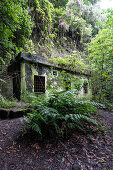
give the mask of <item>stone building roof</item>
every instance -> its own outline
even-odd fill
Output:
[[[33,64],[37,63],[50,67],[54,67],[55,69],[64,70],[68,72],[70,72],[74,74],[84,75],[90,77],[91,75],[91,71],[87,70],[86,70],[83,72],[81,72],[75,69],[76,70],[71,70],[65,66],[61,67],[63,66],[56,65],[51,63],[50,60],[40,56],[35,55],[30,53],[20,52],[15,59],[9,66],[8,68],[8,72],[10,72],[14,71],[17,66],[18,68],[18,66],[22,61],[26,61],[31,63],[35,63]]]

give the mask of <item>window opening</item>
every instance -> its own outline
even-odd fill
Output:
[[[43,92],[44,94],[45,90],[45,77],[43,76],[36,76],[35,74],[34,79],[34,92]]]
[[[53,75],[56,76],[57,76],[57,70],[53,70]]]
[[[85,80],[83,84],[83,87],[84,93],[88,93],[88,82]]]
[[[65,82],[66,90],[70,90],[71,88],[71,82],[69,81],[67,81]]]

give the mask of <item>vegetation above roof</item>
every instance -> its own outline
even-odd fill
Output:
[[[72,72],[78,74],[82,74],[88,76],[92,75],[91,74],[91,71],[86,68],[83,63],[84,62],[81,62],[77,60],[76,59],[76,58],[72,56],[68,58],[64,59],[60,57],[58,58],[51,58],[49,59],[39,56],[29,53],[28,53],[23,52],[19,53],[15,59],[15,61],[9,66],[10,68],[15,66],[15,62],[17,63],[22,61],[23,60],[33,63],[39,63],[47,66],[54,67],[58,69],[62,69],[68,71],[68,72]]]

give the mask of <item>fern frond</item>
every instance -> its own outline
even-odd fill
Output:
[[[34,122],[33,122],[31,126],[32,130],[36,131],[36,132],[42,136],[41,130],[38,124]]]

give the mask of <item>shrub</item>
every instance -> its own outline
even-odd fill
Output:
[[[37,132],[38,137],[42,138],[41,139],[45,136],[63,136],[68,134],[74,131],[75,130],[79,130],[83,132],[85,132],[85,124],[87,123],[88,125],[92,124],[98,126],[98,125],[91,117],[92,113],[96,112],[97,110],[95,106],[92,103],[84,101],[79,101],[75,100],[74,95],[75,94],[71,91],[69,91],[59,94],[55,94],[50,97],[49,97],[43,101],[39,100],[32,101],[31,106],[33,107],[34,105],[34,108],[31,113],[28,113],[28,116],[24,118],[25,122],[27,122],[26,126],[22,129],[27,130],[31,130]]]
[[[32,108],[33,107],[39,107],[37,106],[44,104],[42,105],[46,105],[47,101],[49,97],[46,96],[46,94],[42,94],[36,95],[33,93],[27,92],[26,90],[26,92],[22,94],[21,99],[22,101],[26,103],[26,105]]]
[[[105,104],[105,108],[108,109],[108,110],[113,112],[113,103],[108,102],[110,101],[105,101],[104,104]]]
[[[6,108],[6,109],[17,106],[18,104],[16,100],[14,98],[13,101],[11,101],[7,99],[0,94],[0,107],[2,108]]]
[[[26,91],[26,92],[22,94],[21,99],[23,101],[26,103],[30,103],[35,100],[37,100],[37,96],[34,94]]]
[[[85,132],[84,125],[85,121],[87,123],[93,124],[97,126],[99,125],[92,119],[87,116],[80,114],[67,114],[63,115],[59,113],[58,112],[57,110],[52,108],[46,107],[41,110],[40,109],[40,113],[34,112],[36,113],[29,113],[27,118],[25,117],[24,119],[27,123],[26,127],[23,128],[25,129],[30,129],[36,132],[37,132],[38,137],[42,139],[45,136],[63,136],[74,131],[75,129],[80,131]]]
[[[93,113],[97,112],[97,108],[94,106],[97,105],[92,103],[92,102],[87,101],[83,101],[75,100],[73,91],[67,91],[67,92],[59,94],[60,95],[54,95],[50,98],[49,102],[49,106],[50,106],[58,110],[60,114],[61,112],[63,115],[71,113],[72,114],[89,114],[89,115]]]

